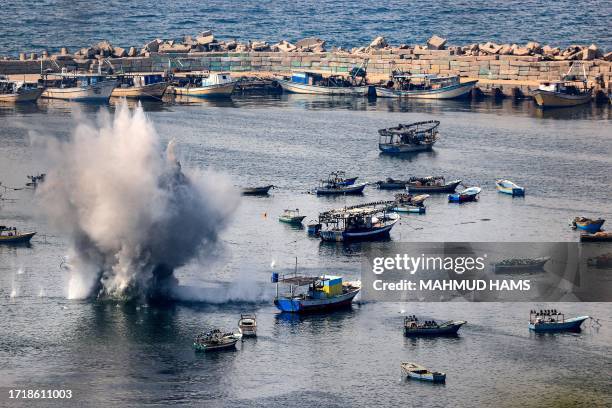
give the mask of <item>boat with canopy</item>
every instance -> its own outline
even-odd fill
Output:
[[[379,130],[379,150],[383,153],[391,154],[410,153],[431,150],[439,137],[438,129],[440,122],[436,120],[424,121],[407,124],[400,124],[396,127],[392,127]]]

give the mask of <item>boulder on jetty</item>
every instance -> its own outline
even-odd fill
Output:
[[[141,51],[141,54],[145,52],[158,52],[160,44],[164,43],[163,42],[162,40],[158,38],[149,42],[144,45]]]
[[[253,51],[260,52],[269,51],[270,47],[268,43],[264,41],[253,41],[251,44],[250,49]]]
[[[307,52],[311,51],[312,52],[325,52],[325,40],[320,39],[315,37],[310,37],[297,41],[295,45],[300,51]]]
[[[207,30],[202,32],[196,37],[195,41],[200,45],[207,45],[213,43],[215,40],[214,36],[211,30]]]
[[[492,42],[488,42],[483,44],[479,44],[479,51],[481,51],[487,54],[498,54],[502,48],[502,46]]]
[[[443,50],[445,47],[447,40],[447,39],[440,37],[436,35],[434,35],[427,41],[427,45],[429,49],[438,50]]]
[[[273,45],[272,48],[273,51],[284,52],[291,52],[296,50],[297,48],[296,46],[292,44],[285,40],[282,40],[276,44]]]
[[[94,57],[96,53],[94,49],[91,47],[85,47],[87,48],[82,48],[75,53],[74,57],[78,59],[90,59]]]
[[[158,48],[158,52],[163,53],[186,53],[190,51],[191,50],[191,46],[173,42],[175,41],[169,41],[162,43]]]
[[[113,57],[118,58],[126,57],[127,55],[127,53],[125,49],[120,47],[114,47],[113,52]]]
[[[386,40],[383,36],[379,36],[375,38],[371,41],[371,42],[367,48],[371,50],[380,49],[388,47],[388,44]]]
[[[137,55],[137,51],[135,47],[130,47],[128,53],[127,51],[127,56],[130,57],[136,57]]]
[[[111,56],[113,52],[113,48],[112,44],[108,41],[104,40],[92,47],[94,50],[96,55],[100,55],[106,57],[107,57]]]
[[[547,56],[552,57],[556,56],[560,54],[560,49],[557,47],[552,47],[549,45],[544,45],[546,46],[542,47],[542,51],[543,55]]]

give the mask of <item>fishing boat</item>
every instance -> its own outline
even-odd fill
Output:
[[[470,187],[458,193],[450,194],[449,193],[448,198],[449,202],[464,203],[462,202],[477,201],[478,197],[481,191],[481,187]]]
[[[337,185],[344,186],[354,185],[358,177],[346,177],[346,173],[343,171],[339,170],[337,171],[331,172],[328,178],[328,181],[330,181]]]
[[[327,275],[311,277],[305,276],[299,276],[295,274],[279,276],[278,273],[272,273],[272,282],[276,284],[276,295],[274,299],[274,303],[281,312],[298,313],[321,312],[342,308],[350,307],[353,300],[360,290],[360,286],[351,284],[350,282],[343,283],[343,278],[339,276]],[[283,285],[288,286],[288,291],[284,293],[280,293],[279,285]]]
[[[587,78],[584,66],[582,64],[583,74],[583,78],[580,79],[575,75],[570,74],[575,67],[573,64],[561,81],[547,82],[540,84],[539,88],[532,93],[536,103],[540,108],[559,107],[568,107],[575,106],[587,103],[591,101],[593,93],[593,87],[587,87]]]
[[[299,210],[300,209],[291,210],[293,209],[285,209],[283,213],[279,216],[279,221],[282,222],[294,225],[302,225],[302,221],[307,217],[303,215],[300,215]]]
[[[327,179],[320,180],[319,186],[314,190],[317,195],[327,195],[350,194],[361,194],[365,188],[367,184],[363,183],[355,184],[357,177],[348,179],[344,177],[344,172],[338,171],[330,173]]]
[[[107,102],[118,83],[117,80],[109,77],[100,73],[96,74],[86,73],[69,73],[64,70],[59,74],[45,74],[43,81],[45,88],[41,96],[42,98],[86,102]]]
[[[375,87],[377,97],[386,98],[411,98],[434,99],[451,99],[464,97],[468,95],[478,81],[476,80],[467,81],[462,83],[458,75],[450,76],[440,76],[433,74],[412,74],[399,71],[394,71],[384,87]]]
[[[493,271],[498,274],[519,273],[524,273],[540,271],[544,270],[544,266],[550,259],[550,257],[539,257],[537,258],[520,258],[506,259],[493,264]]]
[[[529,329],[535,332],[551,332],[574,331],[581,331],[581,325],[585,320],[589,319],[589,316],[582,316],[566,319],[564,314],[554,309],[550,310],[538,310],[540,311],[532,310],[530,312]]]
[[[418,364],[410,362],[402,362],[401,365],[402,370],[407,377],[419,380],[428,381],[436,383],[444,383],[446,378],[446,374],[442,372],[432,371]]]
[[[390,177],[383,181],[381,180],[374,183],[380,189],[384,190],[405,189],[407,186],[409,182],[408,180],[404,180],[394,179]]]
[[[121,97],[139,99],[161,99],[163,96],[169,84],[162,73],[126,73],[124,74],[118,75],[119,83],[117,87],[112,92],[111,97]]]
[[[291,93],[306,94],[341,96],[366,96],[369,91],[369,87],[366,83],[366,72],[364,66],[358,68],[354,68],[347,74],[331,74],[314,71],[296,71],[292,72],[291,76],[277,79],[278,84],[282,87],[283,91]]]
[[[239,329],[244,337],[255,337],[257,334],[257,329],[256,314],[241,314],[238,324]]]
[[[584,217],[577,217],[572,221],[571,225],[573,229],[578,229],[586,231],[592,234],[600,231],[602,226],[606,220],[602,219],[591,219]]]
[[[442,176],[431,176],[427,177],[411,177],[407,187],[409,193],[453,193],[459,184],[461,184],[462,180],[456,180],[445,182],[445,178]]]
[[[229,98],[233,92],[238,81],[232,79],[230,73],[224,72],[215,73],[209,72],[191,72],[187,73],[178,73],[174,75],[174,85],[168,88],[168,92],[177,95],[181,95],[201,97],[222,97]]]
[[[525,188],[518,185],[509,180],[503,180],[499,179],[501,180],[496,180],[496,185],[498,192],[506,194],[514,196],[512,197],[519,196],[525,196]]]
[[[430,195],[426,194],[414,196],[410,194],[395,194],[395,205],[391,210],[397,212],[423,214],[426,212],[426,208],[424,202]]]
[[[227,349],[234,348],[237,341],[241,339],[241,334],[226,332],[219,329],[215,329],[209,332],[200,334],[194,339],[193,346],[196,351],[205,351],[205,352],[222,350]]]
[[[438,139],[439,134],[438,129],[440,122],[436,120],[417,122],[410,124],[400,124],[396,127],[392,127],[379,130],[379,149],[382,153],[393,154],[410,153],[431,150]]]
[[[312,221],[308,223],[307,227],[307,231],[308,235],[314,236],[318,236],[322,226],[318,221]]]
[[[0,77],[0,103],[13,103],[36,102],[41,95],[44,89],[39,87],[35,84],[29,84],[23,81],[14,81],[3,78],[5,77]]]
[[[405,317],[404,322],[404,335],[408,337],[429,336],[433,336],[456,335],[458,331],[463,325],[467,323],[466,321],[449,321],[442,323],[438,323],[434,320],[419,321],[419,320],[415,315],[411,316]]]
[[[27,177],[30,181],[26,183],[26,186],[29,187],[35,188],[44,181],[46,177],[46,173],[40,173],[42,174],[32,176],[28,175]]]
[[[587,265],[592,267],[599,268],[612,268],[612,253],[607,253],[609,254],[602,254],[598,256],[590,258],[587,261]]]
[[[580,236],[580,242],[612,242],[612,232],[602,231],[598,231],[600,232],[592,233],[582,233]]]
[[[17,228],[13,227],[0,226],[0,244],[22,244],[29,243],[32,238],[37,232],[20,233]]]
[[[272,189],[276,187],[273,185],[266,185],[268,186],[256,187],[250,187],[242,188],[241,192],[243,196],[244,195],[268,195],[271,188]]]
[[[374,240],[386,238],[395,224],[399,221],[399,215],[393,212],[394,201],[383,201],[351,206],[324,212],[319,215],[319,222],[321,226],[319,233],[320,238],[324,241],[338,242],[360,240]]]

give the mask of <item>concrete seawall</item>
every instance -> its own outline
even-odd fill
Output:
[[[353,67],[368,61],[367,71],[369,83],[388,79],[391,70],[401,70],[413,73],[456,74],[466,79],[478,79],[480,88],[485,91],[496,88],[506,95],[515,95],[517,89],[526,94],[543,81],[558,80],[567,72],[574,61],[562,60],[546,60],[539,56],[489,55],[454,55],[453,50],[438,50],[393,48],[372,51],[368,54],[353,54],[342,52],[221,52],[153,53],[147,56],[97,59],[75,59],[70,56],[32,60],[0,60],[0,74],[18,78],[34,79],[43,70],[59,72],[63,66],[70,70],[97,70],[100,63],[104,69],[112,67],[115,72],[137,72],[162,71],[172,69],[191,70],[227,71],[237,76],[257,75],[263,77],[286,74],[294,70],[316,70],[325,73],[346,73]],[[586,72],[589,83],[600,91],[612,90],[612,62],[601,59],[580,61]]]

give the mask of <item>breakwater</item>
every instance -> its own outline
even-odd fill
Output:
[[[206,70],[231,72],[234,76],[253,76],[268,77],[287,74],[294,70],[313,70],[331,74],[345,74],[354,66],[367,65],[368,81],[374,83],[386,80],[393,70],[409,71],[414,74],[458,75],[467,80],[478,79],[481,91],[516,96],[526,95],[542,82],[560,80],[575,65],[573,75],[586,74],[589,86],[593,86],[600,95],[612,89],[612,53],[601,50],[596,46],[573,46],[563,49],[531,42],[525,45],[485,43],[462,46],[446,46],[446,39],[434,36],[424,45],[389,46],[383,37],[377,37],[368,46],[347,50],[340,48],[325,49],[325,41],[315,38],[308,38],[293,44],[283,41],[273,45],[263,42],[250,42],[246,44],[217,41],[209,31],[194,37],[189,36],[180,41],[153,40],[139,49],[114,47],[106,41],[70,54],[66,48],[56,55],[21,54],[19,59],[0,59],[0,75],[37,75],[43,72],[58,72],[63,69],[93,71],[100,69],[116,72],[155,72],[171,70],[192,71]]]

